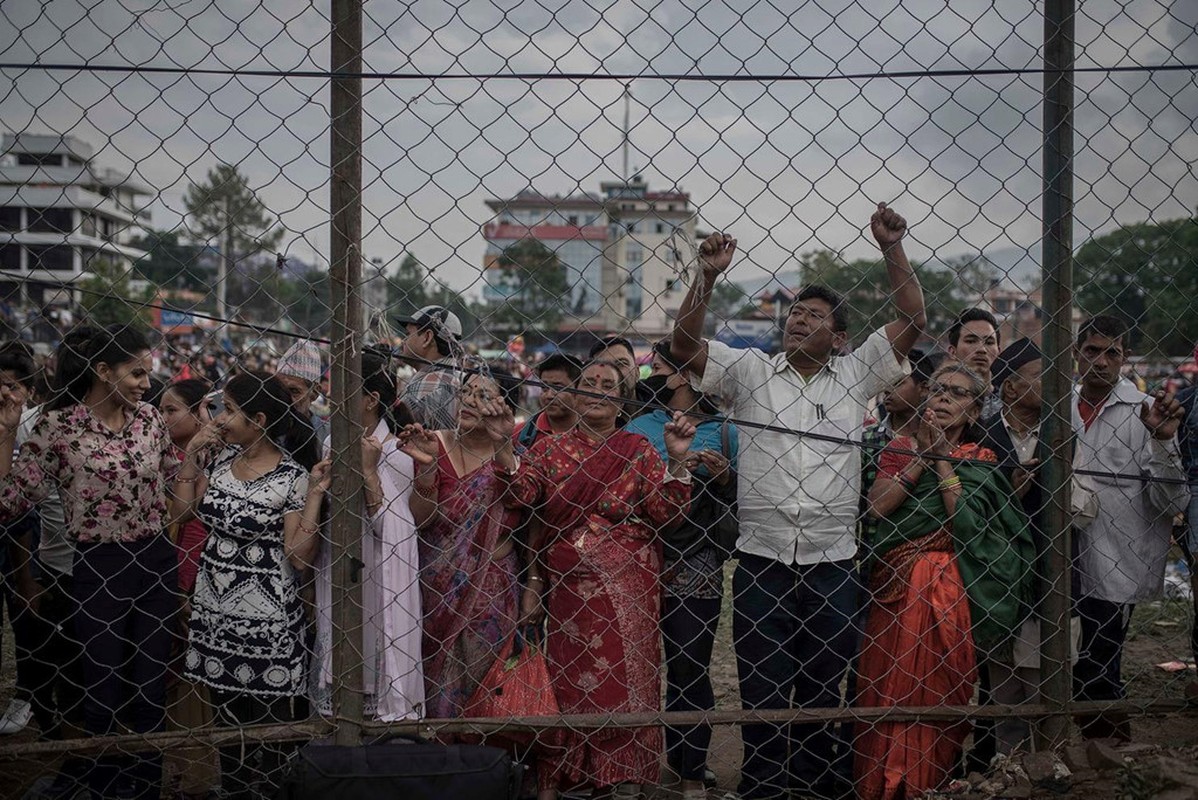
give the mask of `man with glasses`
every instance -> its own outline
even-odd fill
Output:
[[[701,271],[680,308],[672,339],[673,358],[688,369],[699,392],[724,398],[733,418],[817,434],[821,439],[740,427],[738,566],[734,577],[733,632],[743,706],[748,710],[839,706],[840,684],[858,640],[853,626],[859,597],[854,565],[861,473],[860,453],[850,440],[858,439],[868,403],[908,374],[907,355],[927,323],[921,286],[904,252],[905,219],[881,203],[871,219],[871,231],[883,253],[898,318],[873,334],[848,356],[837,356],[847,342],[847,306],[837,294],[824,287],[808,286],[800,292],[784,324],[782,353],[770,356],[757,349],[739,350],[702,338],[705,317],[716,279],[731,263],[737,241],[727,234],[712,234],[700,248]],[[744,755],[740,793],[745,798],[782,798],[794,789],[805,795],[836,797],[846,789],[835,782],[833,726],[757,724],[743,727]]]

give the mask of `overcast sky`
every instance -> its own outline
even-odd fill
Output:
[[[633,161],[653,187],[686,189],[700,210],[702,227],[733,231],[744,253],[732,278],[793,270],[800,253],[827,247],[861,258],[874,252],[863,231],[876,201],[889,201],[911,220],[911,253],[920,258],[1015,246],[1036,249],[1039,235],[1041,76],[720,84],[639,79],[633,84]],[[778,75],[1039,65],[1040,5],[1022,0],[981,1],[879,0],[802,2],[790,16],[759,0],[470,0],[405,2],[367,2],[366,70],[412,74],[517,71]],[[591,190],[620,173],[621,85],[613,81],[405,80],[365,82],[365,250],[392,262],[409,249],[455,288],[477,293],[486,200],[533,187],[546,193]],[[6,70],[0,97],[0,127],[14,131],[73,133],[95,145],[100,163],[131,171],[159,192],[151,206],[155,227],[178,227],[186,185],[218,162],[236,163],[287,228],[288,254],[323,262],[328,246],[328,86],[324,80]],[[47,0],[0,3],[0,61],[284,69],[328,69],[328,3],[297,0]],[[1077,76],[1077,240],[1122,223],[1186,215],[1198,204],[1197,80],[1193,71]],[[1198,2],[1086,0],[1077,25],[1078,65],[1198,63]]]

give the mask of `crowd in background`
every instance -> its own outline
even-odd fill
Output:
[[[733,349],[701,336],[713,287],[736,253],[736,240],[714,233],[670,337],[654,345],[645,371],[627,339],[604,337],[583,357],[554,352],[529,370],[464,358],[460,320],[440,305],[397,320],[404,334],[400,349],[370,348],[362,355],[362,680],[366,713],[379,720],[466,717],[490,668],[516,637],[542,638],[551,692],[562,714],[714,710],[710,664],[722,607],[730,602],[740,698],[746,709],[1033,703],[1041,679],[1040,606],[1047,583],[1039,350],[1031,340],[1003,343],[992,315],[973,308],[956,319],[941,357],[913,349],[927,328],[921,287],[902,249],[906,221],[881,205],[870,225],[885,260],[896,318],[848,352],[844,300],[823,286],[804,287],[784,323],[781,353]],[[316,343],[298,340],[283,353],[156,352],[136,330],[73,328],[44,365],[18,342],[0,346],[0,514],[5,526],[5,600],[17,649],[17,694],[0,723],[6,733],[34,723],[43,738],[292,721],[332,713],[332,551],[326,526],[330,467],[326,360]],[[1109,477],[1077,476],[1073,490],[1073,656],[1077,698],[1110,701],[1124,696],[1121,660],[1132,609],[1159,592],[1178,517],[1190,510],[1175,539],[1192,554],[1198,539],[1198,413],[1194,389],[1145,394],[1125,377],[1127,329],[1119,319],[1098,316],[1083,323],[1076,342],[1075,465]],[[961,770],[1031,745],[1026,719],[973,729],[957,722],[746,724],[739,797],[901,798],[939,787]],[[686,800],[708,796],[709,726],[571,729],[535,758],[533,791],[543,800],[581,791],[596,797],[636,797],[658,780],[663,753]],[[245,743],[217,751],[199,744],[166,752],[180,796],[269,794],[284,768],[288,746]],[[97,797],[159,797],[163,756],[147,753],[68,758],[44,790],[66,796],[84,782]],[[1127,738],[1127,717],[1109,712],[1079,720],[1085,736]],[[736,559],[726,599],[725,570]]]

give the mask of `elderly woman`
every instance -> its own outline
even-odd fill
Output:
[[[629,391],[617,366],[607,362],[592,362],[581,372],[574,401],[580,424],[569,432],[537,441],[517,466],[510,444],[510,422],[496,433],[498,475],[510,484],[506,501],[511,508],[532,508],[543,522],[544,541],[530,543],[529,583],[547,591],[549,620],[547,646],[550,676],[560,709],[565,714],[652,711],[660,708],[660,575],[663,555],[655,533],[679,520],[688,508],[691,486],[685,458],[696,429],[677,412],[664,429],[665,461],[646,437],[624,431],[618,426]],[[542,798],[553,797],[559,788],[591,788],[593,797],[632,797],[658,778],[662,747],[661,728],[566,731],[563,751],[541,766],[539,778]]]
[[[865,707],[967,705],[972,696],[979,650],[987,652],[1009,645],[1027,607],[1034,550],[1026,520],[992,452],[977,446],[975,429],[985,388],[982,378],[961,364],[950,364],[935,371],[929,384],[929,399],[915,437],[896,437],[881,455],[878,478],[868,494],[869,512],[878,519],[870,586],[873,596],[860,663],[858,703]],[[945,783],[958,759],[969,726],[963,723],[882,721],[869,726],[857,737],[854,769],[858,796],[867,800],[916,796]]]

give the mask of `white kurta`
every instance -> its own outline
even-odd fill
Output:
[[[378,513],[363,525],[362,549],[363,613],[363,683],[366,712],[385,722],[421,717],[424,695],[421,652],[422,619],[416,527],[408,502],[414,479],[414,461],[399,449],[397,440],[387,440],[387,426],[382,422],[372,435],[385,443],[378,468],[384,501]],[[317,640],[316,655],[319,674],[314,700],[323,714],[331,712],[332,654],[332,627],[331,542],[325,536],[317,566]]]

